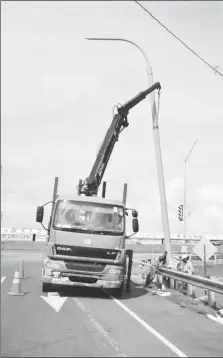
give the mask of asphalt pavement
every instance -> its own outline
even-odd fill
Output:
[[[125,293],[122,299],[118,300],[112,297],[107,293],[100,290],[94,290],[87,288],[67,290],[63,292],[46,294],[41,291],[40,271],[41,266],[39,253],[18,253],[10,256],[4,253],[1,264],[1,357],[35,357],[57,357],[61,356],[68,357],[164,357],[223,357],[223,326],[217,322],[211,320],[188,309],[181,307],[164,297],[154,295],[136,284],[132,283],[132,289],[130,293]],[[11,291],[14,274],[19,265],[20,259],[24,259],[24,272],[27,279],[20,279],[21,289],[24,294],[23,296],[12,296],[7,293]]]

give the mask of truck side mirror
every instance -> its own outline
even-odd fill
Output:
[[[136,210],[132,210],[132,216],[133,218],[137,218],[138,216],[138,212]]]
[[[36,218],[36,222],[42,223],[44,214],[44,208],[43,206],[39,206],[37,207]]]
[[[137,233],[139,230],[139,223],[137,218],[133,218],[132,221],[132,228],[134,233]]]

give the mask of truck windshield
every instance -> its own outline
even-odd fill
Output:
[[[92,203],[81,202],[66,200],[60,200],[57,204],[55,213],[53,226],[55,230],[70,231],[88,233],[94,234],[115,235],[122,235],[124,231],[124,212],[123,207],[119,206],[115,206],[106,204]]]

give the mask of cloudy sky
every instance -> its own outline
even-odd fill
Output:
[[[183,226],[177,219],[176,206],[183,203],[183,176],[184,160],[195,140],[200,139],[187,163],[188,181],[188,208],[190,215],[188,222],[188,233],[202,233],[223,234],[223,100],[223,77],[216,74],[185,48],[158,24],[133,1],[70,2],[62,1],[11,1],[1,3],[2,39],[1,49],[2,99],[1,117],[2,121],[2,202],[3,218],[2,227],[39,227],[35,222],[36,206],[51,200],[54,177],[59,176],[59,193],[68,192],[75,193],[79,178],[87,177],[93,164],[99,146],[112,119],[113,107],[119,103],[124,103],[147,87],[145,62],[139,51],[129,44],[120,42],[87,42],[84,37],[122,37],[134,41],[143,48],[152,63],[155,81],[160,81],[162,88],[160,108],[160,133],[171,233],[183,233]],[[140,233],[162,232],[162,226],[150,106],[147,98],[129,113],[129,127],[122,133],[114,151],[104,178],[108,183],[108,197],[121,198],[124,181],[128,183],[128,205],[138,209],[140,216]],[[198,2],[167,2],[142,2],[148,9],[200,55],[223,72],[223,3],[214,1]]]

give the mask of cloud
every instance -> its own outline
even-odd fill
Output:
[[[218,219],[223,220],[223,209],[219,207],[213,205],[211,206],[210,206],[204,210],[203,215],[204,216],[210,217],[210,216]]]
[[[175,204],[177,199],[179,202],[179,196],[181,197],[182,195],[183,183],[181,179],[177,178],[174,178],[170,180],[170,181],[167,185],[167,194],[168,202],[171,206],[171,204]]]
[[[223,186],[221,185],[206,184],[202,186],[199,192],[199,200],[197,206],[197,213],[201,212],[200,213],[200,219],[197,214],[197,216],[200,223],[200,228],[205,231],[207,231],[210,233],[214,233],[218,234],[222,233],[223,208]]]
[[[223,186],[221,185],[206,185],[202,187],[200,193],[202,199],[207,201],[219,203],[223,203]]]

